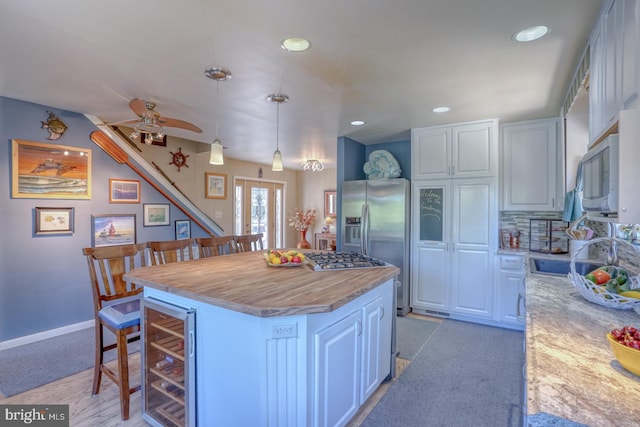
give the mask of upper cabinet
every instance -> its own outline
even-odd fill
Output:
[[[637,66],[638,24],[638,7],[637,0],[608,0],[604,2],[601,14],[593,30],[590,41],[590,93],[589,97],[590,115],[590,143],[593,144],[601,139],[617,123],[620,111],[635,107],[638,95],[638,84],[636,72]]]
[[[427,179],[486,177],[497,175],[497,122],[493,120],[452,125],[412,129],[412,178],[418,180]]]
[[[515,211],[556,211],[562,209],[564,200],[561,194],[563,170],[562,154],[559,148],[559,118],[554,118],[506,124],[501,126],[501,154],[500,159],[502,170],[501,176],[502,190],[501,204],[502,210]]]

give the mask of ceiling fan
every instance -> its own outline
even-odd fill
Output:
[[[133,125],[134,130],[129,137],[133,139],[145,133],[145,143],[150,144],[152,143],[153,138],[162,138],[164,135],[164,127],[173,127],[187,130],[198,133],[202,133],[202,129],[191,123],[182,120],[160,116],[160,113],[155,110],[156,104],[152,101],[139,98],[134,98],[129,102],[129,106],[134,113],[138,115],[138,119],[129,120],[113,123],[110,125]]]

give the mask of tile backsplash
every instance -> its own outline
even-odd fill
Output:
[[[529,249],[529,231],[531,218],[555,219],[562,219],[562,212],[514,211],[500,211],[499,228],[505,230],[512,230],[516,228],[521,231],[520,244],[520,248]],[[635,241],[634,244],[618,244],[618,256],[621,266],[640,274],[640,242]],[[585,225],[594,230],[594,238],[609,236],[609,223],[585,220]],[[589,257],[593,259],[606,260],[609,244],[597,243],[589,246]],[[622,230],[619,224],[616,228],[618,229],[617,237],[621,238],[625,238],[625,234]],[[635,238],[626,234],[626,237]],[[637,228],[632,226],[630,228]]]

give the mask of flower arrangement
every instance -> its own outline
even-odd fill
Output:
[[[293,227],[298,231],[303,231],[314,225],[316,221],[316,209],[311,209],[302,210],[296,209],[295,215],[289,218],[289,225]]]

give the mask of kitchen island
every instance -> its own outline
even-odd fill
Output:
[[[567,277],[539,275],[528,273],[526,281],[526,413],[528,426],[623,426],[640,425],[640,406],[637,399],[640,394],[640,378],[625,370],[615,359],[606,336],[612,329],[627,325],[640,326],[640,316],[632,310],[619,310],[608,308],[586,301]]]
[[[261,252],[251,252],[135,269],[124,277],[144,286],[144,297],[195,310],[196,400],[198,425],[250,426],[284,425],[345,425],[384,379],[392,374],[392,336],[395,323],[395,278],[400,270],[394,266],[328,271],[314,271],[307,265],[296,267],[268,267]]]

